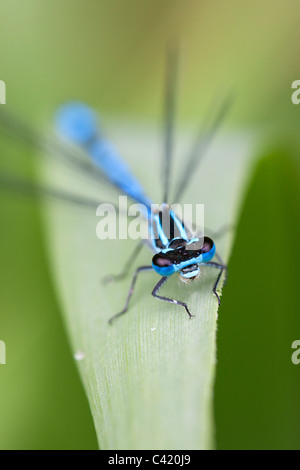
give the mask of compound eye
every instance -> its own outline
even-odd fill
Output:
[[[208,237],[204,237],[203,244],[203,246],[201,248],[201,252],[203,253],[207,253],[213,248],[214,244],[213,240]]]
[[[153,257],[152,261],[154,265],[161,268],[170,266],[173,264],[170,259],[161,254],[157,254]]]

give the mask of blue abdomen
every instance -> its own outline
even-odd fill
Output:
[[[146,196],[142,187],[138,180],[135,178],[127,164],[122,160],[115,147],[109,142],[101,137],[98,116],[93,110],[83,103],[71,102],[60,107],[56,116],[56,124],[59,132],[63,137],[68,139],[72,142],[83,147],[91,159],[95,166],[101,169],[108,180],[135,201],[144,205],[150,210],[151,200]]]

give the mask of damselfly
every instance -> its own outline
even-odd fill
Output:
[[[41,137],[20,120],[5,113],[0,120],[0,127],[27,144],[38,146],[45,152],[71,165],[100,183],[104,181],[108,182],[136,202],[145,206],[145,218],[149,226],[150,238],[148,245],[154,254],[151,264],[138,267],[135,271],[123,309],[109,320],[110,323],[128,311],[130,301],[138,275],[143,271],[153,270],[161,277],[152,291],[152,296],[160,300],[181,306],[191,319],[192,315],[187,304],[183,301],[159,295],[160,290],[170,276],[177,273],[184,282],[199,278],[201,267],[205,265],[218,271],[212,292],[220,304],[220,299],[217,290],[222,274],[227,268],[217,252],[214,241],[206,235],[194,236],[183,221],[175,213],[170,204],[169,196],[171,171],[173,154],[175,102],[176,62],[176,54],[172,53],[168,57],[168,62],[166,78],[164,159],[161,173],[163,178],[163,203],[159,209],[153,212],[151,199],[146,195],[144,189],[121,158],[113,145],[101,136],[97,114],[85,104],[74,102],[63,105],[57,112],[56,121],[57,129],[64,139],[77,146],[86,154],[86,158],[78,158],[69,146],[61,142]],[[174,200],[179,200],[190,181],[195,168],[214,136],[228,108],[228,99],[218,113],[211,127],[204,137],[198,136],[182,170],[181,176],[176,185]],[[2,175],[0,179],[0,185],[30,194],[39,194],[52,197],[72,203],[95,207],[100,202],[44,187]],[[127,273],[130,261],[135,260],[144,243],[140,243],[120,274],[109,278],[116,280],[124,277]]]

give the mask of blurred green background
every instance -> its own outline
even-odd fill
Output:
[[[165,49],[169,38],[179,38],[181,45],[179,120],[180,124],[195,127],[208,110],[213,98],[221,98],[233,89],[236,97],[229,123],[232,127],[255,130],[262,136],[261,160],[257,166],[244,204],[229,268],[229,280],[225,289],[220,310],[218,336],[218,361],[215,400],[217,448],[300,448],[300,406],[298,398],[300,386],[300,368],[291,363],[291,343],[300,337],[300,324],[298,303],[299,229],[298,217],[300,204],[298,124],[300,109],[291,103],[291,83],[300,77],[299,43],[300,37],[299,20],[300,6],[298,0],[241,2],[237,0],[222,1],[170,0],[143,2],[136,0],[24,0],[0,0],[0,77],[7,85],[7,107],[27,118],[36,126],[50,117],[58,104],[67,99],[79,98],[91,104],[105,115],[160,123],[162,105]],[[31,201],[19,202],[18,198],[0,197],[1,230],[0,297],[0,338],[7,344],[7,365],[0,365],[0,449],[98,448],[89,408],[72,358],[47,264],[38,209]],[[1,167],[31,172],[20,159],[25,155],[5,142],[0,142]]]

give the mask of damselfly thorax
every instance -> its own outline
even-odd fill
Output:
[[[160,210],[151,214],[151,244],[153,249],[156,253],[152,260],[153,269],[159,274],[163,276],[169,276],[177,272],[180,274],[180,278],[184,281],[193,280],[199,277],[200,271],[200,264],[211,260],[215,253],[215,245],[212,239],[208,237],[192,236],[192,230],[182,221],[177,216],[172,208],[167,204],[163,204]]]

